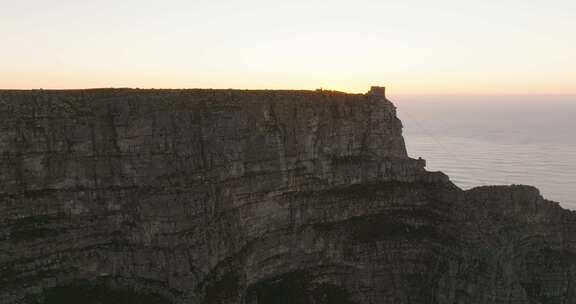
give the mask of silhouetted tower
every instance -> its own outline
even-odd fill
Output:
[[[386,98],[385,93],[385,87],[377,86],[371,86],[371,88],[367,95],[380,98]]]

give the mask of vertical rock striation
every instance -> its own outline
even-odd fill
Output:
[[[442,173],[425,171],[423,161],[408,158],[394,105],[385,98],[383,88],[374,87],[368,94],[349,94],[326,91],[153,90],[109,89],[70,91],[0,91],[0,303],[112,303],[116,301],[139,303],[571,303],[576,303],[575,214],[543,199],[536,189],[527,186],[485,187],[462,192]]]

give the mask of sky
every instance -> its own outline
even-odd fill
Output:
[[[446,0],[426,1],[420,0],[292,1],[144,0],[0,0],[0,89],[124,87],[161,88],[329,89],[352,92],[364,92],[372,85],[384,85],[396,94],[576,94],[576,0]]]

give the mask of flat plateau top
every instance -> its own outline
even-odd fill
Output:
[[[277,89],[202,89],[198,88],[180,89],[161,89],[149,88],[145,89],[135,88],[89,88],[87,89],[0,89],[0,94],[64,94],[68,93],[73,94],[79,94],[83,93],[88,94],[100,94],[105,93],[109,94],[120,93],[141,93],[145,94],[156,93],[169,93],[196,94],[219,93],[225,93],[229,94],[233,93],[240,94],[323,94],[346,95],[365,95],[361,93],[350,93],[332,90],[324,90],[320,89],[314,90],[299,90]]]
[[[292,104],[318,106],[329,104],[347,104],[355,107],[361,104],[370,104],[374,101],[386,101],[386,97],[380,94],[375,94],[371,91],[365,94],[349,93],[326,90],[256,90],[216,89],[142,89],[120,88],[100,88],[96,89],[60,90],[0,90],[0,107],[49,107],[53,105],[69,104],[74,106],[109,103],[125,103],[174,105],[181,109],[196,105],[201,106],[246,106],[250,104],[283,104],[288,105]]]

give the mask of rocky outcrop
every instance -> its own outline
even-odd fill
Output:
[[[385,98],[383,89],[375,88],[367,94],[349,94],[327,91],[149,90],[113,89],[70,91],[0,91],[0,303],[447,303],[576,303],[576,214],[542,198],[536,189],[526,186],[484,187],[462,192],[443,173],[426,171],[424,161],[408,158],[394,105]]]

